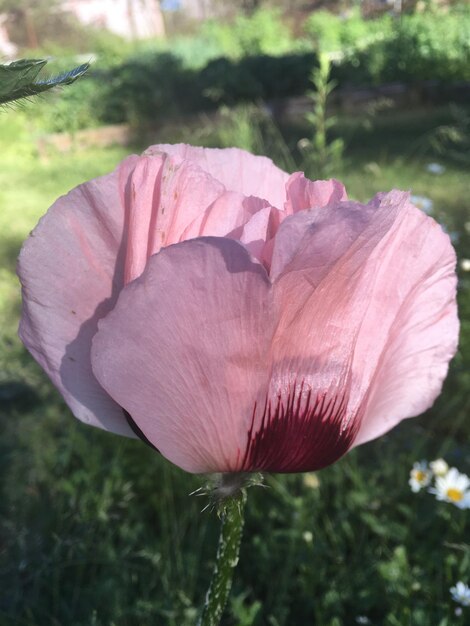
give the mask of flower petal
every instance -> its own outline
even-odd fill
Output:
[[[152,155],[164,153],[171,155],[178,162],[186,160],[199,166],[214,178],[219,181],[230,191],[237,191],[246,196],[255,196],[267,200],[269,204],[280,209],[283,207],[286,197],[285,188],[289,175],[280,169],[269,159],[263,156],[256,156],[238,148],[212,149],[192,146],[184,144],[170,145],[166,143],[149,147],[144,154]]]
[[[370,300],[369,287],[375,271],[375,265],[369,261],[375,250],[391,228],[398,212],[398,206],[376,199],[367,205],[343,202],[326,210],[320,208],[302,212],[288,218],[281,224],[275,243],[271,273],[271,279],[274,283],[276,301],[281,313],[274,343],[272,382],[280,391],[300,380],[315,398],[325,396],[339,407],[345,405],[339,424],[337,415],[334,411],[329,418],[337,433],[339,451],[345,452],[356,434],[363,400],[367,390],[362,375],[354,366],[355,347]]]
[[[134,168],[121,177],[121,194],[126,213],[126,226],[127,244],[125,278],[126,284],[140,275],[144,269],[149,257],[162,247],[189,239],[207,235],[236,237],[243,227],[268,205],[266,201],[253,196],[247,197],[238,192],[227,191],[223,185],[191,161],[180,161],[162,152],[153,156],[144,156],[133,161]]]
[[[375,255],[381,260],[377,265],[371,302],[364,319],[363,330],[356,346],[356,362],[366,378],[371,378],[371,393],[356,444],[378,437],[404,419],[418,415],[430,407],[440,392],[449,364],[457,349],[459,327],[456,303],[455,253],[448,236],[434,220],[406,202],[400,213],[400,217]]]
[[[271,275],[278,285],[283,313],[278,332],[285,334],[285,341],[279,340],[277,345],[284,356],[286,374],[302,368],[301,359],[311,363],[312,384],[324,386],[333,380],[346,380],[346,371],[350,371],[349,418],[362,424],[355,443],[361,443],[387,431],[404,418],[417,414],[428,408],[439,392],[450,359],[455,352],[458,327],[455,304],[455,258],[449,240],[437,223],[409,204],[408,193],[392,192],[378,196],[364,208],[357,204],[342,203],[325,211],[308,211],[286,219],[280,228],[275,247]]]
[[[58,200],[43,218],[24,244],[19,258],[18,271],[23,289],[23,308],[19,331],[22,341],[61,392],[74,415],[85,422],[121,434],[133,436],[120,408],[99,385],[91,369],[90,356],[91,340],[96,331],[98,319],[111,311],[123,279],[123,264],[116,261],[122,253],[121,246],[124,218],[124,213],[120,206],[118,183],[119,171],[84,184]],[[123,168],[129,167],[129,163],[125,161]]]
[[[99,381],[115,400],[127,410],[144,434],[169,460],[190,472],[232,471],[239,468],[246,443],[254,402],[260,388],[265,387],[268,354],[275,322],[270,313],[270,283],[262,266],[251,260],[245,248],[235,241],[221,238],[200,238],[165,248],[150,259],[142,276],[125,287],[114,309],[100,324],[92,349],[93,369]]]
[[[164,153],[152,157],[146,156],[138,158],[134,163],[134,169],[124,178],[121,192],[126,213],[126,224],[127,244],[125,278],[126,284],[140,275],[144,269],[148,258],[162,247],[179,241],[186,228],[199,216],[203,217],[207,208],[225,193],[224,186],[191,162],[178,163]],[[236,212],[242,198],[230,198],[231,202],[226,202],[226,210]]]
[[[286,186],[286,191],[287,199],[284,206],[285,212],[287,216],[306,209],[315,209],[332,205],[337,205],[339,202],[347,200],[347,195],[344,186],[338,181],[334,179],[312,181],[306,178],[302,172],[296,172],[289,177]]]
[[[216,198],[205,210],[204,212],[199,214],[183,232],[178,241],[180,242],[191,238],[195,238],[205,236],[230,236],[230,238],[239,238],[239,233],[242,232],[243,226],[248,222],[260,211],[270,205],[264,200],[253,196],[245,197],[240,192],[224,191],[224,193]]]
[[[269,269],[271,258],[271,254],[273,238],[278,230],[282,215],[278,209],[268,206],[266,206],[254,214],[240,229],[230,234],[230,236],[239,239],[251,253],[255,257],[265,264]]]

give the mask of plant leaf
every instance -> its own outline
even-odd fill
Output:
[[[3,104],[37,95],[56,87],[71,84],[85,73],[89,67],[88,63],[83,64],[68,72],[42,80],[37,80],[38,75],[47,62],[46,60],[38,59],[24,59],[5,65],[0,65],[0,104]]]

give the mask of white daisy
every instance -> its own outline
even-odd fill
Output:
[[[444,459],[440,458],[433,461],[429,464],[431,470],[435,476],[440,476],[442,477],[446,475],[449,469],[449,467],[447,463]]]
[[[459,581],[454,587],[450,588],[450,592],[454,601],[466,607],[470,607],[470,587],[466,584],[461,581]]]
[[[451,503],[461,509],[465,509],[470,508],[470,480],[468,476],[460,472],[455,468],[451,468],[445,476],[437,476],[435,483],[435,487],[429,489],[429,492],[435,494],[438,500]]]
[[[411,471],[410,472],[409,484],[411,488],[411,490],[415,493],[419,492],[421,489],[429,485],[432,475],[431,471],[428,468],[427,461],[421,461],[419,462],[415,462]]]
[[[468,272],[466,271],[470,271],[470,259],[467,259],[465,258],[460,261],[460,266],[462,270],[463,271]]]

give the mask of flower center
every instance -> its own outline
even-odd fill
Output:
[[[458,502],[462,500],[463,498],[463,493],[461,490],[454,488],[449,488],[447,491],[447,498],[453,502]]]
[[[415,474],[415,478],[417,482],[421,483],[425,481],[427,477],[426,473],[425,472],[421,470],[417,470]]]

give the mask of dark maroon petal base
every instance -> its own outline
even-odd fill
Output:
[[[346,453],[351,446],[357,433],[358,427],[357,420],[352,419],[345,425],[345,419],[347,404],[347,396],[331,396],[326,392],[316,393],[311,389],[304,393],[304,383],[292,387],[287,398],[283,398],[280,393],[273,403],[270,398],[265,401],[260,425],[255,433],[255,425],[259,406],[254,406],[251,425],[248,435],[248,441],[241,466],[240,471],[252,472],[259,471],[287,473],[311,471],[318,470],[333,463]]]

